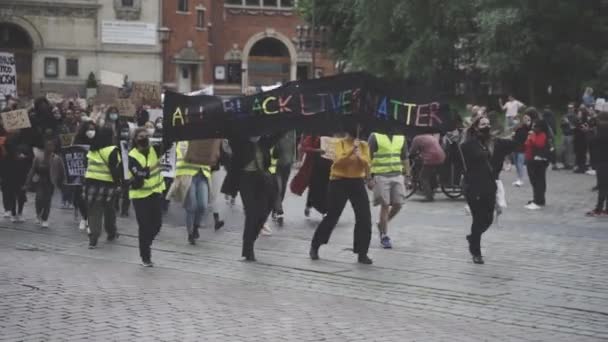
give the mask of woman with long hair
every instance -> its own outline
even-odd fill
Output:
[[[536,120],[533,124],[531,130],[525,143],[525,148],[526,162],[528,174],[533,190],[533,200],[526,205],[526,209],[533,210],[538,210],[545,206],[546,202],[545,196],[546,190],[546,173],[551,157],[550,143],[548,126],[544,120]]]
[[[85,119],[81,124],[74,139],[74,145],[83,145],[89,147],[92,145],[97,133],[97,127],[94,122]],[[85,231],[88,227],[88,215],[87,204],[83,194],[83,185],[75,186],[74,193],[74,206],[79,211],[81,218],[79,228],[81,231]]]

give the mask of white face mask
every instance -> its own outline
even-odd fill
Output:
[[[152,136],[154,134],[155,130],[154,128],[148,128],[146,129],[147,131],[149,136]]]
[[[159,123],[159,124],[156,125],[156,128],[160,130],[163,128],[163,125]]]
[[[95,136],[96,132],[93,130],[88,130],[86,131],[86,135],[89,139],[93,139]]]
[[[260,139],[262,137],[258,136],[253,136],[255,137],[251,137],[249,138],[250,142],[255,143],[257,143]]]
[[[115,121],[118,119],[118,114],[114,113],[113,113],[109,114],[109,116],[110,120]]]

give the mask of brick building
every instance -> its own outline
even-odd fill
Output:
[[[187,92],[213,85],[215,93],[219,95],[233,95],[242,94],[252,87],[282,83],[292,80],[309,78],[313,76],[328,75],[334,73],[334,64],[323,51],[325,30],[321,27],[314,31],[298,16],[295,7],[295,0],[163,0],[162,23],[160,33],[163,46],[163,83],[166,88],[183,92]],[[315,73],[312,69],[313,60],[312,56],[313,42],[315,40]]]

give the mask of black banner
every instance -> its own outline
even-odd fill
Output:
[[[167,143],[173,141],[237,136],[250,136],[271,134],[291,129],[297,129],[304,132],[325,134],[334,132],[344,120],[358,122],[364,130],[391,133],[414,133],[447,131],[453,127],[453,121],[448,106],[435,94],[426,89],[408,87],[398,83],[391,83],[364,73],[351,73],[317,79],[291,82],[271,91],[224,101],[214,96],[188,96],[172,92],[166,92],[164,100],[164,137]]]
[[[88,146],[84,145],[74,145],[61,148],[60,154],[63,161],[66,174],[66,178],[65,185],[83,185],[83,182],[87,167],[87,160]]]

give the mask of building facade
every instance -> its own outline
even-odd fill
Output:
[[[50,92],[71,93],[83,94],[88,76],[92,72],[98,80],[102,70],[110,71],[126,75],[132,81],[147,81],[160,82],[162,78],[161,44],[158,38],[161,6],[160,0],[58,0],[50,1],[28,0],[0,0],[0,52],[9,52],[14,54],[16,58],[18,94],[24,97],[35,96]]]
[[[163,47],[163,83],[166,88],[182,92],[188,92],[213,85],[214,92],[219,95],[238,95],[259,87],[301,79],[334,74],[334,64],[323,49],[325,32],[323,28],[312,29],[297,14],[295,7],[295,0],[163,0],[163,14],[161,32]],[[313,49],[315,58],[313,71]]]

